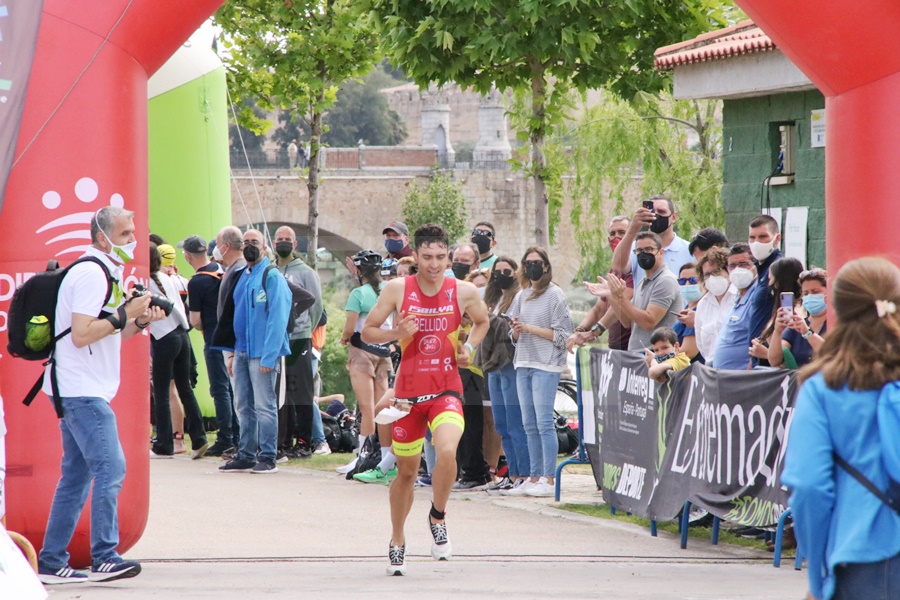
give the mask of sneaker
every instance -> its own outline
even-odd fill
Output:
[[[208,451],[210,447],[210,443],[206,442],[201,447],[196,449],[192,449],[191,454],[191,460],[197,460],[205,456]]]
[[[316,446],[313,452],[314,455],[328,455],[332,453],[331,449],[327,442],[323,441]]]
[[[229,461],[236,459],[239,452],[237,446],[232,446],[222,452],[221,457],[226,460]]]
[[[353,479],[365,483],[386,483],[386,474],[381,471],[381,468],[376,466],[375,468],[359,473],[353,474]],[[394,469],[394,476],[396,476],[396,469]]]
[[[312,457],[312,449],[304,444],[295,444],[291,449],[287,451],[287,455],[292,458],[305,459]]]
[[[288,462],[289,458],[287,454],[284,451],[280,450],[277,453],[275,462],[278,463],[284,463]]]
[[[230,444],[220,444],[218,441],[208,448],[204,456],[216,457],[220,457],[227,451],[233,448]]]
[[[358,456],[356,456],[346,465],[340,466],[335,469],[338,473],[346,474],[355,469],[356,465],[358,461]]]
[[[254,474],[268,474],[277,473],[278,469],[274,461],[268,460],[261,460],[255,464],[252,468],[251,472]]]
[[[514,485],[509,479],[508,477],[502,477],[498,482],[490,484],[486,489],[488,493],[493,495],[497,495],[501,494],[503,490],[508,490],[513,489]]]
[[[83,583],[89,580],[88,575],[82,572],[77,571],[66,565],[56,570],[39,565],[38,570],[38,578],[42,583],[50,585],[57,584]]]
[[[141,566],[138,562],[121,560],[117,562],[108,562],[93,566],[89,578],[90,581],[111,581],[133,577],[137,575],[141,572]]]
[[[158,453],[151,449],[150,452],[150,458],[153,459],[171,459],[173,458],[173,454],[166,454]]]
[[[545,477],[541,477],[538,482],[529,487],[524,494],[533,497],[555,497],[555,486],[549,483],[548,479]]]
[[[446,521],[439,523],[432,523],[430,514],[428,514],[428,521],[433,541],[431,552],[434,559],[441,561],[446,561],[450,559],[452,554],[452,549],[447,530]]]
[[[228,473],[243,472],[250,472],[255,467],[256,463],[255,461],[245,460],[234,458],[218,469],[222,472]]]
[[[522,478],[513,483],[513,488],[500,492],[501,495],[508,496],[524,496],[531,487],[535,484],[529,479]]]
[[[416,480],[414,487],[432,487],[432,480],[431,475],[423,475]]]
[[[395,546],[391,544],[389,547],[389,566],[386,573],[390,576],[401,576],[406,574],[405,559],[405,544],[401,546]]]
[[[480,482],[468,480],[459,480],[452,486],[451,491],[456,492],[478,491],[486,489],[488,486],[488,482]]]

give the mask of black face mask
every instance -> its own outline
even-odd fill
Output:
[[[260,258],[261,250],[256,246],[251,245],[243,247],[242,253],[245,259],[248,263],[254,263]]]
[[[459,280],[463,280],[469,273],[471,269],[471,265],[466,264],[458,262],[452,262],[451,269],[455,277]]]
[[[504,290],[509,289],[514,283],[515,279],[513,275],[506,275],[496,271],[493,275],[495,283],[498,288]]]
[[[491,240],[488,236],[484,235],[473,235],[471,238],[471,242],[475,244],[478,249],[480,254],[485,254],[490,250],[491,244]]]
[[[656,263],[656,254],[640,253],[642,254],[638,254],[637,260],[639,267],[646,271],[653,268]]]
[[[544,267],[542,261],[529,261],[524,263],[524,271],[529,280],[534,281],[540,280],[544,274]]]
[[[650,231],[657,234],[660,234],[669,228],[670,217],[668,216],[657,215],[656,219],[650,226]]]
[[[276,252],[280,257],[285,258],[290,257],[293,251],[293,242],[284,241],[282,242],[276,242],[275,247]]]

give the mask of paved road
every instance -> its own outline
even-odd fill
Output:
[[[429,558],[430,538],[426,524],[430,490],[418,490],[408,527],[408,577],[387,577],[384,573],[390,531],[386,487],[348,482],[339,476],[297,468],[285,468],[271,476],[217,473],[218,459],[192,461],[181,457],[151,463],[151,513],[144,537],[126,556],[143,562],[144,570],[138,578],[105,584],[81,584],[52,588],[51,599],[67,600],[171,598],[175,599],[354,598],[486,598],[508,593],[516,598],[655,599],[802,598],[805,592],[805,576],[789,567],[774,570],[768,553],[695,541],[682,552],[674,535],[651,538],[645,528],[582,516],[553,508],[552,499],[493,498],[484,493],[454,494],[447,517],[455,553],[451,562],[438,563]],[[564,478],[563,502],[598,502],[589,476],[570,475]]]

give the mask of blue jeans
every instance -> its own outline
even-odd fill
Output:
[[[204,355],[209,382],[209,392],[213,399],[216,416],[216,422],[218,430],[216,442],[223,446],[233,446],[237,444],[239,437],[239,429],[236,412],[234,407],[232,390],[222,350],[214,350],[207,343],[204,347]]]
[[[850,563],[837,565],[834,572],[836,582],[833,600],[888,600],[896,598],[900,595],[900,554],[888,559],[872,563]]]
[[[501,437],[503,450],[505,454],[510,476],[520,477],[529,476],[531,472],[528,443],[522,419],[522,412],[518,396],[516,370],[511,362],[505,368],[487,374],[495,428]]]
[[[276,369],[266,373],[260,372],[260,358],[250,358],[247,352],[237,351],[234,356],[234,361],[232,367],[235,379],[236,407],[240,424],[240,434],[238,459],[254,462],[258,459],[275,462],[278,430],[278,409],[275,391]]]
[[[126,472],[125,458],[118,436],[115,416],[107,401],[96,397],[62,397],[64,416],[60,421],[63,450],[60,479],[55,492],[39,559],[40,564],[51,569],[57,569],[67,565],[70,557],[67,548],[75,531],[76,525],[93,484],[91,507],[91,551],[93,564],[122,560],[116,550],[119,540],[117,501]]]
[[[557,388],[561,373],[523,367],[516,369],[516,378],[517,388],[529,453],[531,477],[554,477],[558,452],[558,440],[555,428],[553,411]]]

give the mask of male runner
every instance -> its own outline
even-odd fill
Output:
[[[431,428],[437,460],[432,480],[433,501],[429,517],[429,524],[433,539],[432,556],[439,560],[448,560],[452,554],[445,521],[445,508],[457,474],[456,451],[463,432],[462,385],[457,369],[468,365],[473,350],[483,339],[489,328],[488,312],[474,285],[443,276],[448,264],[449,246],[447,233],[437,224],[419,226],[414,235],[414,252],[418,266],[418,274],[388,282],[382,291],[376,305],[369,314],[361,334],[364,342],[378,344],[400,340],[402,357],[395,384],[396,406],[410,414],[393,423],[393,446],[399,471],[390,488],[392,537],[389,549],[388,575],[405,575],[405,541],[404,526],[413,502],[414,484],[418,471],[427,425]],[[463,313],[468,315],[474,324],[466,344],[459,344],[457,337]],[[401,318],[392,330],[380,329],[383,323],[395,310]]]

